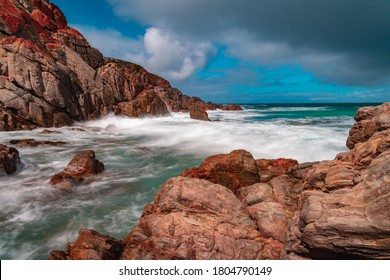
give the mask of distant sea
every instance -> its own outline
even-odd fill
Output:
[[[184,169],[199,165],[205,157],[220,153],[227,153],[235,149],[245,149],[252,153],[255,158],[294,158],[301,162],[333,159],[337,153],[347,150],[345,144],[349,129],[354,123],[353,116],[359,107],[376,104],[317,104],[243,104],[244,111],[210,111],[209,116],[214,122],[203,122],[190,119],[188,113],[172,113],[171,117],[135,119],[112,116],[99,120],[76,125],[86,131],[71,131],[67,128],[55,129],[63,134],[40,134],[41,128],[31,131],[9,132],[0,132],[0,143],[7,145],[11,139],[32,138],[39,140],[66,141],[67,145],[59,147],[18,148],[23,163],[15,175],[8,176],[0,173],[0,259],[47,259],[50,249],[65,249],[67,242],[75,240],[79,229],[92,228],[117,238],[126,236],[132,227],[137,223],[145,204],[151,202],[156,192],[168,178],[179,175]],[[105,164],[106,171],[89,184],[77,187],[70,194],[47,185],[51,176],[63,170],[76,153],[87,149],[93,149],[96,153],[97,158]]]

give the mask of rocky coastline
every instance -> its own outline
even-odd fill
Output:
[[[228,154],[222,154],[209,157],[199,166],[184,171],[180,176],[169,179],[156,194],[153,203],[146,205],[138,224],[122,239],[118,240],[89,229],[81,230],[76,241],[68,243],[67,250],[55,250],[50,253],[50,259],[72,260],[93,259],[242,259],[390,259],[390,214],[388,206],[390,199],[390,102],[376,107],[364,107],[358,110],[355,118],[357,122],[350,131],[347,144],[351,151],[339,154],[332,160],[300,164],[292,159],[256,159],[246,150],[236,150]]]
[[[217,259],[390,259],[390,102],[374,107],[364,107],[358,110],[355,117],[356,123],[351,129],[346,144],[350,151],[336,155],[334,160],[299,163],[293,159],[255,159],[249,151],[238,150],[209,157],[200,165],[183,171],[180,176],[169,179],[157,193],[152,203],[146,205],[137,225],[123,239],[115,239],[91,229],[82,229],[76,241],[68,243],[66,249],[50,251],[50,260],[188,259],[204,260]],[[242,110],[241,106],[216,104],[183,94],[166,80],[133,63],[105,57],[76,30],[68,26],[64,15],[57,6],[45,0],[0,0],[0,112],[0,131],[29,130],[39,127],[56,127],[69,126],[76,122],[98,119],[111,113],[127,117],[166,116],[173,112],[188,112],[195,119],[209,121],[206,110]],[[49,184],[69,192],[75,187],[104,174],[104,164],[95,158],[95,151],[87,150],[77,154],[63,171],[53,175]],[[63,145],[67,142],[37,141],[33,139],[17,139],[0,146],[0,176],[14,176],[20,161],[19,152],[13,147],[34,147],[44,145]],[[45,129],[44,134],[61,132]]]

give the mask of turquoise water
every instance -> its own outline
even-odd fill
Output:
[[[363,104],[292,104],[256,105],[246,104],[243,111],[232,112],[214,111],[208,113],[213,122],[203,122],[192,120],[186,113],[173,113],[171,117],[157,118],[133,119],[110,116],[101,120],[76,125],[86,131],[71,131],[67,128],[56,129],[63,134],[40,135],[41,129],[22,132],[0,132],[0,143],[7,144],[11,139],[32,138],[41,140],[66,141],[68,145],[57,147],[19,148],[22,162],[17,173],[10,176],[0,173],[0,259],[47,259],[49,251],[53,249],[64,249],[67,242],[72,241],[77,237],[77,232],[83,228],[92,228],[109,235],[119,238],[124,237],[138,221],[145,204],[152,201],[155,193],[168,178],[179,175],[184,169],[198,165],[208,156],[219,153],[225,153],[242,148],[251,152],[255,158],[268,158],[285,157],[296,158],[301,162],[328,159],[332,159],[338,153],[346,150],[345,143],[356,109]],[[88,184],[74,188],[70,194],[48,185],[50,177],[64,168],[76,153],[86,149],[93,149],[96,153],[97,158],[105,164],[106,171]]]

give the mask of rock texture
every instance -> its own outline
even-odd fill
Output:
[[[238,111],[243,110],[242,107],[236,104],[231,104],[227,105],[223,105],[222,107],[219,107],[223,110],[230,111]]]
[[[71,190],[71,187],[76,184],[85,180],[85,178],[94,175],[102,173],[104,170],[104,165],[99,161],[95,158],[95,152],[91,150],[87,150],[80,153],[75,156],[68,165],[62,172],[58,173],[51,177],[50,184],[53,185],[59,185],[63,188],[67,190]]]
[[[197,107],[193,106],[189,108],[189,113],[191,118],[193,119],[205,121],[211,121],[208,116],[208,114],[204,108],[201,107]]]
[[[123,239],[111,241],[123,245],[121,253],[113,254],[118,259],[390,259],[390,156],[389,103],[376,107],[364,108],[358,111],[356,119],[359,123],[364,120],[365,125],[353,126],[348,143],[355,143],[349,152],[338,154],[335,160],[301,164],[291,159],[254,159],[248,151],[240,150],[227,154],[209,157],[200,166],[184,171],[182,177],[170,178],[158,192],[152,204],[146,205],[138,225]],[[112,240],[104,236],[101,242],[96,242],[94,237],[86,238],[82,232],[75,244],[88,244],[84,247],[68,246],[67,251],[53,251],[51,259],[83,259],[94,258],[107,248],[106,240]],[[371,130],[371,123],[381,125]],[[94,244],[92,252],[89,244]]]
[[[213,109],[219,108],[220,105],[204,102],[198,98],[184,95],[177,89],[171,87],[168,81],[148,72],[140,66],[132,63],[104,57],[98,50],[92,47],[78,31],[68,26],[64,15],[57,6],[46,0],[0,0],[0,130],[13,130],[32,129],[38,127],[56,127],[70,125],[75,121],[82,121],[98,118],[112,112],[138,117],[148,115],[158,116],[168,114],[169,110],[176,111],[188,110],[192,106]]]
[[[17,171],[17,165],[20,160],[19,153],[16,149],[12,147],[8,147],[4,145],[0,144],[0,176],[2,172],[3,169],[6,174],[11,174]]]

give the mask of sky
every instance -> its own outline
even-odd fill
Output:
[[[80,31],[94,47],[98,48],[104,55],[140,64],[149,71],[168,79],[172,85],[186,94],[199,97],[206,101],[225,103],[300,103],[323,102],[359,102],[364,103],[390,101],[390,1],[384,0],[230,0],[105,0],[86,1],[52,0],[66,15],[69,25]]]

